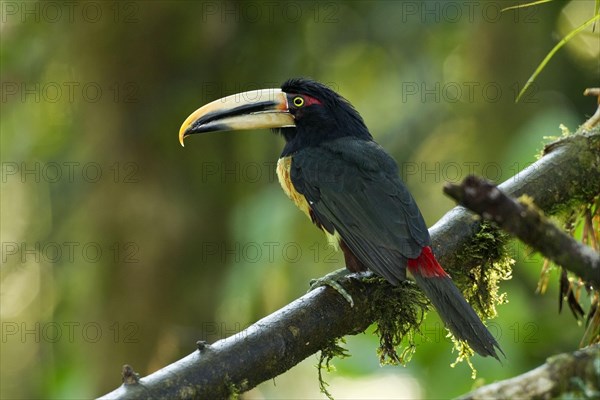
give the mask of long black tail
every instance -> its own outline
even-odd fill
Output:
[[[473,309],[466,301],[451,279],[438,263],[429,247],[425,247],[418,259],[410,260],[408,267],[418,285],[431,301],[446,325],[457,339],[467,342],[473,350],[482,356],[492,356],[500,361],[496,349],[503,355],[505,355],[495,339],[484,325]]]

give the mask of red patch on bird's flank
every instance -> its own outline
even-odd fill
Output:
[[[420,256],[415,259],[409,259],[407,265],[410,272],[414,275],[416,274],[425,277],[445,277],[449,276],[443,269],[438,262],[433,254],[430,246],[427,246],[422,249]]]

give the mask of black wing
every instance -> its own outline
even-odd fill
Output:
[[[398,176],[397,166],[393,159],[375,142],[347,137],[328,142],[293,154],[291,169],[291,180],[297,191],[305,196],[315,217],[322,226],[331,233],[336,231],[351,251],[365,266],[394,284],[406,278],[405,268],[408,258],[418,258],[423,247],[430,244],[430,237],[422,216],[412,196]]]

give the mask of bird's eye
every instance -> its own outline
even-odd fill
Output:
[[[293,102],[294,106],[298,107],[302,107],[304,104],[305,103],[304,98],[300,97],[301,96],[296,96],[295,98],[294,96]]]

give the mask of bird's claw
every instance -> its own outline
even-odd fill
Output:
[[[345,268],[343,268],[332,272],[319,279],[312,279],[310,282],[310,287],[309,291],[315,290],[317,288],[323,286],[329,286],[340,294],[350,305],[352,307],[354,306],[354,302],[351,295],[347,292],[339,282],[340,279],[348,277],[356,277],[358,278],[367,277],[371,275],[370,271],[365,272],[353,273]]]

